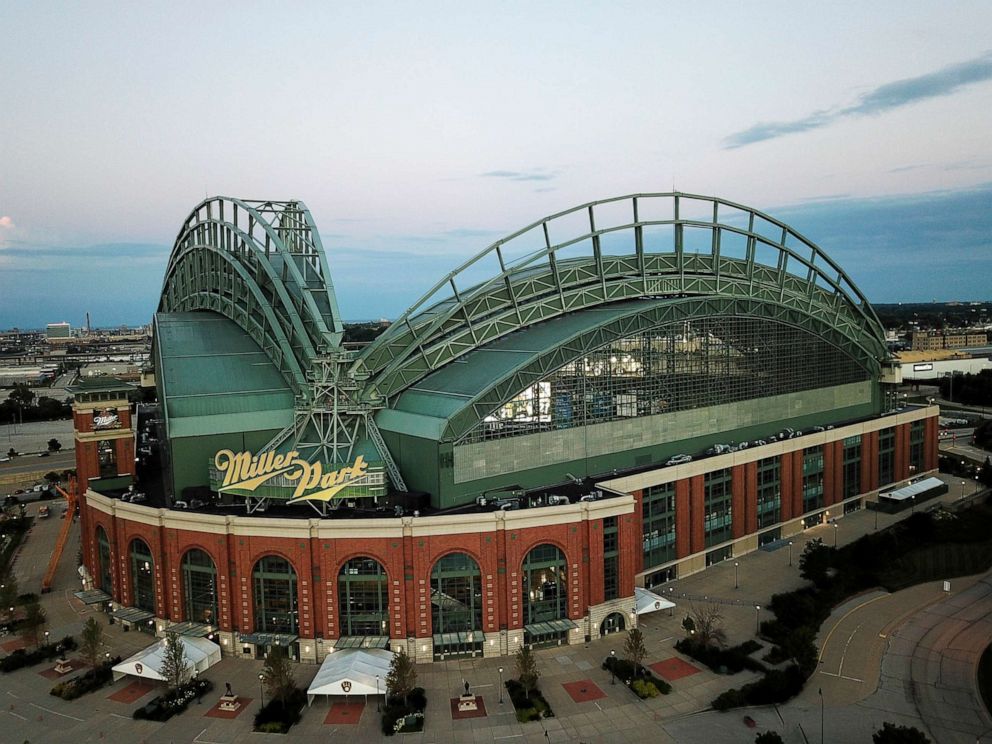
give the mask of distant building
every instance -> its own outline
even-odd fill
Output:
[[[67,322],[62,322],[58,323],[49,323],[46,327],[46,339],[50,342],[61,342],[68,341],[71,337],[71,325]]]
[[[913,350],[936,350],[974,347],[988,345],[988,334],[984,331],[971,330],[967,329],[959,330],[951,330],[938,330],[916,331],[912,332],[911,341]]]

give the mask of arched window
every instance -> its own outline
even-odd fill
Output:
[[[98,442],[98,449],[100,476],[102,478],[114,477],[118,475],[117,461],[115,447],[115,442],[108,440],[103,440]]]
[[[600,625],[600,635],[603,636],[616,632],[625,630],[625,620],[622,613],[609,613]]]
[[[481,573],[478,565],[474,559],[464,553],[454,553],[443,557],[435,563],[431,573],[431,589],[432,623],[435,659],[441,659],[451,656],[473,656],[482,652],[484,636],[482,629],[482,611],[483,607]]]
[[[482,629],[482,600],[481,573],[478,565],[472,557],[462,553],[456,553],[445,556],[435,563],[431,576],[432,625],[434,634],[478,630]]]
[[[217,624],[217,572],[212,558],[203,550],[195,548],[184,553],[181,565],[186,620],[213,625]]]
[[[376,560],[366,557],[358,557],[348,561],[342,566],[338,581],[339,629],[340,636],[388,636],[388,578],[383,568]]]
[[[259,559],[253,570],[255,625],[255,630],[259,632],[284,633],[297,633],[298,622],[297,574],[288,560],[278,556],[270,555]]]
[[[112,581],[112,564],[110,544],[105,531],[102,526],[97,526],[98,561],[96,581],[98,588],[109,594],[113,594]]]
[[[133,590],[133,607],[155,613],[155,603],[154,559],[150,549],[146,542],[139,538],[134,538],[130,544],[131,575]]]
[[[543,544],[532,549],[525,558],[522,569],[522,588],[525,625],[533,624],[567,618],[567,568],[564,554],[555,545]]]

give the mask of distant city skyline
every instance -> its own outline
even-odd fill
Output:
[[[88,310],[95,325],[145,324],[155,310],[172,241],[192,207],[206,195],[303,200],[321,231],[344,318],[394,318],[446,273],[500,237],[547,215],[593,200],[637,192],[677,190],[721,197],[763,210],[804,234],[834,258],[873,302],[983,300],[992,297],[992,48],[992,4],[962,1],[949,8],[925,2],[826,5],[707,3],[671,10],[654,4],[446,4],[404,7],[374,2],[353,7],[301,2],[292,13],[256,2],[232,7],[182,3],[157,6],[8,4],[0,8],[4,116],[0,120],[0,328],[35,326],[62,319],[81,326]]]

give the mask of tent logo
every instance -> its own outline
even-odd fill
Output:
[[[140,663],[136,663],[135,666],[135,670],[138,675],[141,675],[143,671],[143,665]]]
[[[352,683],[348,680],[344,680],[341,684],[342,688],[345,693],[349,693],[352,687]]]

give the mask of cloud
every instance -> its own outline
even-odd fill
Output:
[[[13,221],[10,216],[5,215],[0,218],[0,228],[7,229],[11,229],[15,226]]]
[[[549,181],[554,179],[558,173],[549,172],[542,169],[535,169],[530,171],[495,170],[479,174],[484,178],[497,178],[514,181]]]
[[[884,84],[862,95],[853,105],[817,111],[797,120],[782,122],[761,122],[730,135],[724,141],[724,149],[733,149],[787,135],[821,128],[847,117],[882,113],[920,101],[952,94],[964,86],[992,79],[992,52],[987,52],[979,57],[942,68],[933,72]]]

